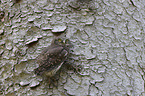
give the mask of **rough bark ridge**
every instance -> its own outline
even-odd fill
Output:
[[[144,16],[145,12],[145,0],[22,0],[19,2],[14,4],[14,2],[10,0],[0,0],[0,8],[6,13],[4,18],[1,17],[0,28],[0,95],[11,96],[46,96],[50,95],[55,96],[65,96],[69,95],[80,96],[88,96],[86,95],[95,96],[141,96],[145,95],[144,84],[145,56],[145,29],[144,31],[145,24],[145,20]],[[36,76],[33,71],[39,65],[35,63],[35,58],[40,54],[43,48],[49,46],[51,42],[53,36],[51,32],[60,32],[66,30],[66,37],[70,39],[74,46],[73,52],[71,56],[74,64],[81,65],[83,66],[83,70],[81,71],[80,75],[76,74],[72,71],[61,72],[60,77],[58,83],[58,87],[48,87],[46,83],[43,82],[41,77]]]

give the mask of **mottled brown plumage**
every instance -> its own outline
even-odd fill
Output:
[[[50,77],[54,76],[56,73],[61,67],[64,62],[67,58],[69,54],[69,49],[70,43],[69,45],[68,39],[60,37],[55,37],[52,42],[51,45],[44,49],[41,54],[37,57],[37,62],[39,65],[39,66],[36,70],[35,68],[35,73],[38,75],[44,75]]]

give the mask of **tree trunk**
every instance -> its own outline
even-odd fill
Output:
[[[46,96],[50,95],[55,96],[114,96],[145,96],[144,83],[145,57],[145,30],[144,32],[145,22],[144,16],[145,0],[73,0],[22,0],[18,2],[6,0],[1,0],[0,3],[1,10],[0,35],[0,96]],[[41,77],[34,74],[34,71],[38,66],[35,59],[42,52],[43,48],[49,46],[51,43],[53,36],[52,32],[62,32],[65,31],[65,36],[70,40],[73,45],[73,51],[70,57],[74,64],[78,66],[81,65],[83,69],[79,72],[75,72],[72,70],[62,70],[59,74],[59,78],[57,86],[48,86],[49,81],[45,80]],[[3,19],[2,12],[6,13]]]

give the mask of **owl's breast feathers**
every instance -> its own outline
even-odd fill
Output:
[[[68,50],[61,46],[53,47],[55,46],[51,46],[45,49],[44,50],[37,58],[37,62],[39,65],[39,66],[36,70],[35,68],[35,73],[38,75],[44,75],[42,74],[46,75],[46,74],[51,77],[52,76],[58,71],[63,63],[67,57],[69,53]]]

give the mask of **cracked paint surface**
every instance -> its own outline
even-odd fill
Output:
[[[29,96],[27,95],[34,96],[42,95],[47,96],[49,95],[56,96],[54,95],[65,96],[71,95],[76,96],[122,96],[141,96],[145,95],[144,84],[145,60],[145,36],[144,29],[145,25],[144,14],[145,14],[144,7],[145,1],[129,0],[122,0],[116,1],[110,0],[36,0],[23,0],[19,3],[14,4],[13,0],[0,0],[0,8],[4,11],[5,15],[0,22],[0,91],[0,95],[13,96]],[[82,71],[78,74],[77,74],[70,70],[68,71],[61,71],[58,83],[58,87],[48,86],[47,82],[42,80],[42,78],[35,75],[33,70],[39,66],[35,61],[35,59],[41,52],[43,48],[49,46],[53,37],[52,32],[61,32],[66,31],[66,37],[71,41],[74,46],[73,51],[71,54],[71,58],[74,62],[73,63],[77,65],[82,65],[83,67]],[[33,43],[38,42],[35,44]]]

